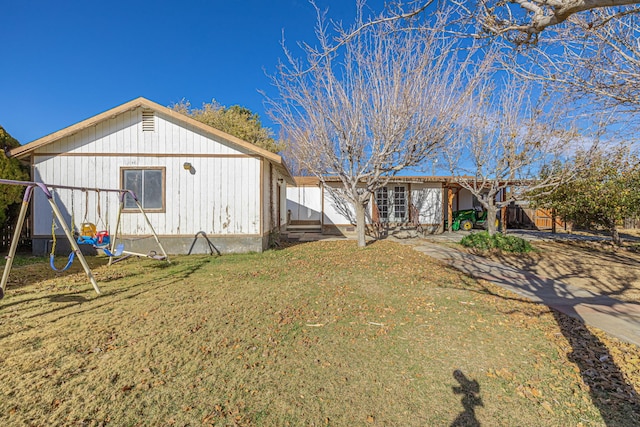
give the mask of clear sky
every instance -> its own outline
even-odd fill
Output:
[[[283,31],[288,45],[293,47],[297,41],[314,42],[315,11],[306,0],[137,0],[83,1],[51,0],[0,0],[0,124],[14,137],[24,144],[141,96],[166,106],[185,98],[198,107],[214,98],[223,105],[242,105],[259,114],[266,125],[270,123],[264,112],[263,98],[258,89],[273,93],[266,73],[273,73],[282,54],[281,43]],[[316,0],[320,8],[329,8],[330,17],[351,22],[355,12],[355,0]],[[381,6],[381,1],[369,1],[370,7]]]

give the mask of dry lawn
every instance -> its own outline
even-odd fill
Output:
[[[514,267],[530,271],[542,277],[560,280],[568,284],[587,289],[599,294],[622,300],[640,303],[640,253],[636,250],[636,246],[616,247],[607,242],[556,241],[554,242],[533,242],[534,246],[538,251],[527,254],[510,255],[506,254],[490,254],[490,258]]]
[[[149,260],[133,260],[107,268],[97,259],[91,260],[104,295],[97,298],[81,272],[54,277],[44,262],[15,268],[6,297],[0,303],[0,346],[3,363],[0,372],[0,425],[14,426],[99,425],[128,426],[272,425],[401,426],[450,425],[552,426],[639,425],[640,406],[636,392],[640,387],[640,353],[637,347],[626,345],[538,305],[534,305],[489,284],[480,284],[407,247],[389,242],[379,242],[359,251],[353,242],[314,242],[265,253],[233,256],[176,258],[170,265]]]

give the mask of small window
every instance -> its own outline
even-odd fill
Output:
[[[134,192],[142,206],[145,210],[164,211],[165,175],[165,168],[150,168],[148,169],[122,169],[122,180],[123,184],[122,188],[130,190]],[[138,206],[130,195],[125,195],[124,209],[134,209]]]

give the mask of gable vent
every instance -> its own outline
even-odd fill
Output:
[[[154,116],[154,112],[150,110],[143,110],[142,113],[142,128],[143,132],[153,132],[154,130],[155,125]]]

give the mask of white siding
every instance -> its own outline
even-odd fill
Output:
[[[291,220],[296,221],[320,221],[322,213],[322,188],[319,186],[306,186],[302,187],[287,187],[287,210],[291,211]]]
[[[347,225],[356,223],[356,218],[355,211],[352,204],[348,201],[340,198],[333,193],[328,184],[324,191],[324,207],[323,224],[330,225]],[[336,187],[341,184],[335,184]]]
[[[456,201],[454,198],[453,207],[453,211],[458,210],[473,209],[473,195],[469,191],[465,189],[461,189],[457,195],[458,200]]]
[[[240,150],[222,140],[215,140],[211,136],[157,113],[155,117],[155,132],[142,132],[140,108],[119,115],[90,128],[39,149],[34,154],[34,179],[45,183],[86,187],[121,188],[121,167],[148,168],[165,168],[165,212],[151,212],[147,215],[159,235],[193,235],[201,230],[209,234],[260,234],[260,159]],[[73,210],[77,226],[85,215],[85,197],[80,191],[58,190],[56,196],[70,220]],[[51,234],[51,210],[38,190],[34,204],[34,232],[35,236]],[[123,235],[146,235],[150,233],[141,214],[123,212],[121,228]],[[115,194],[102,194],[101,204],[103,221],[114,231],[119,201]],[[86,215],[89,222],[98,223],[96,194],[89,191],[89,209]],[[193,164],[194,174],[182,167],[185,161]]]
[[[420,224],[427,224],[432,225],[441,224],[442,220],[443,207],[442,194],[442,188],[441,184],[411,184],[411,202],[419,212],[419,220]]]

